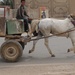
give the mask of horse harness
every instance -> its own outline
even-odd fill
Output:
[[[70,17],[74,20],[71,20],[71,22],[74,26],[75,28],[75,16],[70,15]]]
[[[74,25],[75,28],[75,20],[73,21],[70,22]]]

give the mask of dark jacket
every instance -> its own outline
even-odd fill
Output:
[[[24,19],[26,15],[28,18],[27,12],[25,10],[23,5],[22,5],[18,8],[16,16],[17,19]]]

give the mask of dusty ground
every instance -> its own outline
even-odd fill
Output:
[[[6,67],[0,67],[0,75],[75,75],[75,65],[73,62],[72,64],[70,63],[61,64],[63,63],[58,63],[56,64],[40,64],[36,65],[38,64],[28,65],[21,65]]]
[[[53,53],[57,56],[53,58],[50,57],[50,56],[47,49],[46,48],[43,43],[45,42],[42,40],[39,41],[36,46],[36,50],[31,54],[28,54],[28,52],[31,48],[32,46],[32,42],[30,42],[27,44],[23,53],[23,55],[20,61],[15,63],[9,63],[3,62],[1,56],[0,59],[0,75],[75,75],[75,54],[73,52],[69,53],[67,53],[67,49],[71,47],[72,45],[70,39],[63,38],[59,38],[53,37],[55,38],[50,38],[50,44],[49,44]],[[3,42],[2,38],[0,41],[0,44],[4,43]]]

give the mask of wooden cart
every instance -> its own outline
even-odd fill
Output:
[[[18,61],[19,59],[22,55],[24,47],[26,44],[28,40],[28,38],[26,37],[21,36],[21,35],[24,31],[24,25],[23,20],[15,20],[17,19],[13,20],[6,20],[5,18],[1,17],[0,20],[0,37],[5,37],[5,42],[1,45],[0,50],[0,54],[2,58],[6,61],[15,62],[13,61]]]

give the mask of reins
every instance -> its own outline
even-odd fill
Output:
[[[41,39],[47,38],[55,36],[57,36],[67,33],[71,32],[75,30],[75,27],[72,28],[64,32],[60,33],[56,34],[58,33],[48,36],[45,36],[33,39],[30,39],[30,41],[33,41]]]

